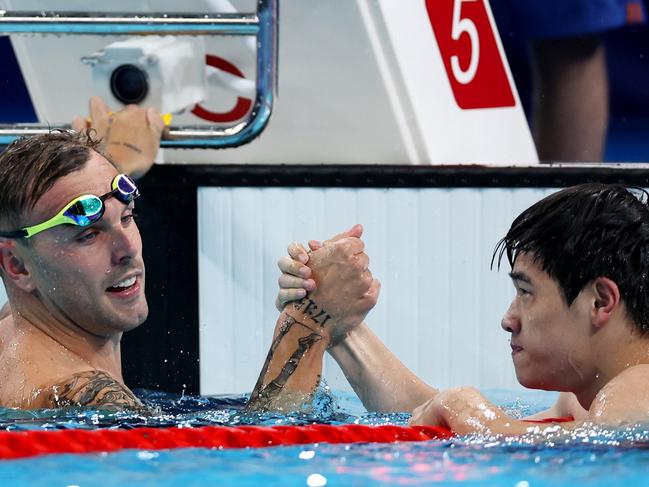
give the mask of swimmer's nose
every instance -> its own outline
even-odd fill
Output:
[[[141,245],[141,241],[139,237],[139,233],[135,230],[131,228],[121,228],[116,231],[113,237],[113,247],[112,251],[113,257],[113,263],[117,265],[129,263],[137,254]]]
[[[501,327],[506,331],[513,334],[517,334],[520,332],[521,324],[519,316],[514,306],[514,303],[512,303],[509,308],[504,315],[501,321]]]

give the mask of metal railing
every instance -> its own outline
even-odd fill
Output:
[[[277,77],[278,13],[278,0],[258,0],[257,12],[253,14],[208,14],[204,15],[190,14],[114,14],[82,12],[12,12],[0,10],[0,34],[28,34],[109,35],[121,34],[138,35],[230,35],[255,36],[257,40],[256,95],[252,108],[243,120],[229,127],[212,128],[208,125],[172,126],[169,131],[169,139],[161,142],[161,147],[184,148],[223,148],[240,146],[251,141],[261,133],[267,124],[271,114],[276,93]],[[24,123],[20,124],[0,124],[0,145],[6,145],[18,137],[50,132],[51,126]]]

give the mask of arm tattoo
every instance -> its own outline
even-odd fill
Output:
[[[147,411],[146,408],[130,390],[118,382],[106,372],[95,370],[77,373],[59,384],[52,385],[49,397],[49,403],[56,408],[82,406],[96,406],[108,409],[131,409],[140,412]]]
[[[292,317],[287,315],[283,322],[281,323],[279,332],[273,341],[270,348],[256,384],[251,395],[251,401],[258,396],[263,384],[263,380],[266,375],[269,366],[278,345],[296,322]]]
[[[306,297],[305,297],[293,305],[296,310],[300,311],[309,317],[317,324],[323,327],[326,323],[331,317],[326,310],[320,307],[312,300]]]
[[[246,408],[248,410],[268,410],[281,393],[288,380],[297,368],[301,359],[310,349],[313,345],[322,339],[322,336],[314,332],[298,339],[298,347],[289,358],[280,371],[278,375],[265,386],[263,384],[263,380],[266,376],[269,365],[279,344],[289,331],[296,324],[308,327],[290,316],[287,316],[280,326],[280,331],[272,344],[259,377]],[[318,387],[319,377],[314,387]]]

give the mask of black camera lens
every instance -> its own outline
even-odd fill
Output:
[[[143,69],[131,64],[125,64],[117,67],[113,72],[110,79],[110,89],[116,99],[125,104],[138,104],[145,98],[148,93],[149,88],[147,74]]]

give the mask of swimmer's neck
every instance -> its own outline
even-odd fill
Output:
[[[597,362],[591,367],[589,372],[584,371],[585,379],[580,387],[572,390],[582,407],[588,410],[605,387],[617,380],[627,371],[632,368],[649,364],[649,337],[638,337],[636,332],[631,323],[626,322],[608,328],[599,339],[591,342],[591,353],[593,357],[597,357]]]
[[[11,301],[12,315],[12,320],[16,336],[24,336],[34,340],[45,341],[52,341],[54,346],[58,346],[87,363],[89,368],[102,370],[108,373],[117,380],[123,383],[121,364],[121,349],[120,344],[122,333],[116,333],[108,337],[96,335],[54,310],[48,310],[38,299],[32,299],[27,307],[22,301]]]

